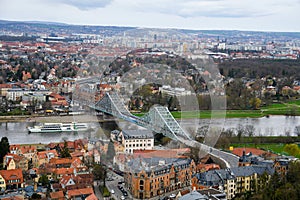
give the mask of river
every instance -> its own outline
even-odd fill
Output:
[[[6,136],[11,144],[24,144],[41,143],[60,142],[64,140],[73,140],[83,138],[98,138],[104,136],[102,131],[99,131],[99,129],[106,131],[110,131],[116,128],[118,126],[113,122],[105,122],[105,126],[101,125],[95,122],[89,123],[93,130],[91,131],[79,133],[33,133],[29,134],[26,128],[27,126],[31,126],[35,123],[31,122],[0,122],[0,137]],[[261,118],[230,118],[226,119],[224,125],[224,129],[235,129],[240,125],[244,126],[251,125],[255,128],[254,135],[270,136],[291,135],[291,136],[296,135],[295,131],[295,127],[300,125],[300,117],[272,116],[268,117],[270,118],[265,117]],[[212,120],[208,119],[199,119],[199,127],[203,126],[220,124],[221,120],[216,119]],[[194,120],[185,119],[181,121],[181,125],[188,131],[187,127],[194,126]],[[121,123],[122,127],[124,127]]]

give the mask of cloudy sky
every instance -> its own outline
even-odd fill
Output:
[[[198,29],[215,29],[238,30],[277,31],[300,31],[300,26],[299,22],[300,14],[300,0],[0,0],[0,19],[5,20],[32,21],[41,21],[60,22],[72,24],[103,25],[131,26],[144,27],[173,28]]]

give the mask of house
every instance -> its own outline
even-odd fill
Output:
[[[280,159],[276,159],[274,163],[274,168],[277,173],[283,176],[285,176],[288,170],[288,168],[290,160],[281,158]]]
[[[154,137],[152,132],[148,130],[122,130],[118,136],[118,138],[120,138],[124,147],[124,152],[126,153],[130,153],[132,154],[134,150],[149,150],[153,149],[154,145]]]
[[[12,169],[22,169],[23,171],[27,171],[28,169],[28,159],[27,159],[23,156],[22,156],[15,154],[9,153],[5,155],[3,159],[3,168],[7,167],[6,168],[7,170]]]
[[[74,168],[56,168],[58,169],[54,169],[53,174],[55,178],[55,179],[60,180],[63,176],[68,175],[68,176],[73,175],[77,172],[76,171]]]
[[[227,196],[225,197],[228,199],[232,199],[235,195],[235,178],[234,176],[229,169],[220,169],[218,170],[211,170],[206,172],[200,173],[195,174],[191,181],[192,183],[192,187],[198,189],[211,188],[215,188],[217,189],[225,192]]]
[[[74,200],[78,198],[86,198],[92,194],[94,194],[93,189],[91,188],[81,188],[83,189],[79,189],[67,190],[66,197],[67,195],[67,199],[74,199]]]
[[[60,183],[63,189],[67,187],[65,186],[75,185],[75,181],[73,180],[74,176],[70,175],[65,175],[61,178]]]
[[[0,174],[0,191],[4,191],[6,188],[6,182],[3,176]]]
[[[52,150],[42,151],[37,153],[38,159],[38,166],[42,165],[46,163],[50,163],[48,162],[53,158],[58,158],[58,154],[56,150],[54,149]]]
[[[90,163],[94,163],[93,162],[97,164],[100,164],[101,159],[101,155],[99,151],[97,149],[93,149],[91,150],[86,153],[85,152],[84,158],[85,156],[85,161],[89,161]]]
[[[76,189],[84,188],[89,187],[92,185],[93,185],[93,175],[91,174],[80,174],[78,175],[66,175],[60,180],[60,184],[62,188],[67,190]]]
[[[0,174],[3,180],[4,179],[5,181],[6,189],[15,189],[22,188],[24,183],[22,171],[22,169],[13,169],[9,170],[0,170]]]
[[[49,94],[49,100],[51,104],[52,108],[63,108],[68,107],[69,104],[68,103],[65,98],[65,97],[62,96],[56,93],[52,92],[53,93]]]

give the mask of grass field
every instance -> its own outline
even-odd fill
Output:
[[[193,111],[186,111],[182,112],[176,111],[171,112],[173,116],[173,117],[178,119],[180,118],[184,119],[195,118],[224,118],[222,117],[231,118],[246,118],[244,117],[257,118],[262,117],[270,115],[293,115],[300,116],[300,100],[296,100],[288,103],[274,103],[270,105],[266,106],[264,106],[259,110],[234,110],[218,111],[214,111],[213,114],[209,110]],[[137,113],[136,116],[141,116],[144,114],[142,113]]]
[[[300,115],[300,100],[295,100],[287,103],[275,103],[268,106],[263,107],[262,106],[261,111],[264,115],[268,114],[273,115]]]

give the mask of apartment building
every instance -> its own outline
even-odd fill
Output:
[[[148,130],[122,130],[122,131],[118,133],[114,132],[111,133],[113,134],[111,138],[116,140],[120,142],[124,147],[124,152],[132,154],[134,150],[149,150],[153,149],[154,145],[154,137],[152,132]]]
[[[134,159],[129,162],[127,171],[124,177],[125,183],[134,198],[144,199],[153,197],[188,186],[192,183],[190,181],[192,176],[195,172],[196,166],[193,160],[189,159],[163,158],[154,157],[152,158],[143,158],[145,159],[138,158]]]

